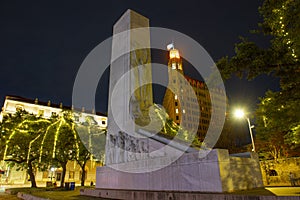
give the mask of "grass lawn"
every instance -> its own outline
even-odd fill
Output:
[[[16,195],[12,195],[4,193],[5,192],[0,192],[0,200],[21,200],[18,198],[17,197]]]

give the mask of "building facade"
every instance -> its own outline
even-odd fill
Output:
[[[86,112],[83,107],[80,111],[70,107],[63,106],[62,103],[58,104],[54,104],[49,101],[47,102],[41,102],[37,99],[33,100],[16,96],[6,96],[2,110],[0,114],[0,122],[2,121],[4,116],[9,114],[13,114],[20,110],[24,110],[35,115],[38,115],[48,120],[52,115],[61,115],[64,110],[71,110],[73,115],[74,122],[78,125],[84,125],[88,121],[90,122],[92,118],[93,126],[99,129],[103,130],[107,128],[107,117],[99,113],[94,113],[96,111]],[[24,184],[29,183],[29,179],[26,171],[17,171],[16,167],[10,168],[5,161],[1,157],[0,166],[0,184]],[[45,182],[50,181],[59,183],[62,175],[62,169],[58,167],[58,169],[50,165],[48,170],[44,171],[35,170],[35,175],[37,184],[45,184]],[[69,161],[67,165],[67,170],[65,178],[65,181],[75,182],[79,183],[81,176],[81,169],[79,165],[74,161]],[[90,159],[87,163],[85,170],[86,172],[86,183],[95,182],[96,172],[96,167],[101,166],[104,162],[97,160]]]
[[[194,79],[184,74],[184,68],[182,65],[182,58],[181,58],[178,50],[174,48],[174,45],[170,45],[173,47],[169,49],[168,75],[169,79],[168,88],[166,91],[163,101],[163,105],[170,118],[178,125],[185,127],[189,130],[195,130],[200,139],[203,140],[207,132],[209,125],[210,125],[212,108],[210,92],[212,93],[217,102],[223,101],[225,94],[223,90],[216,88],[211,91],[209,91],[205,83],[201,81]]]

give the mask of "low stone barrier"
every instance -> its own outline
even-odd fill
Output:
[[[19,192],[13,190],[7,189],[5,189],[5,193],[13,195],[15,195]]]
[[[38,197],[28,194],[20,192],[18,192],[17,195],[17,197],[25,200],[48,200],[50,199],[46,199],[44,198]]]

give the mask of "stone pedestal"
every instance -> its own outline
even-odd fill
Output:
[[[176,191],[199,192],[225,192],[243,189],[248,189],[260,187],[263,187],[258,160],[250,158],[229,157],[228,150],[218,149],[213,149],[205,158],[199,158],[198,152],[186,153],[181,156],[178,160],[167,166],[158,170],[151,171],[152,163],[164,165],[168,161],[169,157],[157,157],[152,159],[140,160],[125,163],[115,164],[114,169],[109,167],[97,167],[97,173],[96,188],[102,188],[120,190],[139,190],[162,191]],[[130,169],[135,169],[140,168],[144,170],[147,169],[148,172],[142,173],[131,173],[115,170],[119,167],[122,168],[126,167]]]

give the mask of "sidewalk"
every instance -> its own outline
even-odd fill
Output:
[[[268,187],[264,188],[271,192],[277,196],[300,196],[300,188],[299,186],[297,187]]]

